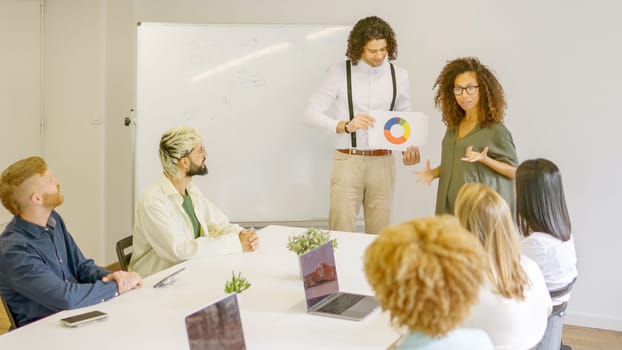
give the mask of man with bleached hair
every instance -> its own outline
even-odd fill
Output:
[[[253,228],[245,229],[236,224],[231,224],[225,214],[205,197],[197,186],[192,183],[192,177],[206,175],[208,171],[205,164],[207,153],[202,143],[202,139],[195,128],[180,127],[168,130],[162,135],[159,147],[159,153],[163,174],[159,182],[145,192],[137,204],[135,212],[135,224],[133,234],[133,250],[129,269],[138,272],[142,275],[147,276],[167,268],[192,257],[254,251],[258,247],[259,239]]]

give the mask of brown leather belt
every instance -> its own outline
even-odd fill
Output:
[[[337,151],[343,153],[352,155],[373,156],[380,156],[389,155],[393,152],[390,150],[380,149],[372,150],[368,150],[348,149],[337,149]]]

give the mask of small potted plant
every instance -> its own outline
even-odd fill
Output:
[[[235,292],[235,293],[239,294],[248,289],[252,284],[244,277],[238,272],[237,277],[234,271],[232,271],[232,278],[230,281],[226,281],[225,285],[225,289],[224,289],[226,293],[231,293]]]
[[[311,227],[304,232],[298,235],[290,236],[287,243],[287,249],[297,254],[298,257],[330,241],[335,249],[339,245],[336,239],[331,240],[329,232],[316,228]],[[300,257],[299,260],[299,276],[302,280],[302,272],[300,266]]]
[[[320,229],[311,227],[301,234],[289,237],[287,245],[288,250],[295,252],[299,256],[324,244],[331,241],[334,248],[337,248],[338,244],[336,239],[330,239],[330,235],[329,231],[325,231]]]

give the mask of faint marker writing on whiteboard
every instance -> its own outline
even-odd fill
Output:
[[[262,87],[266,85],[266,82],[261,74],[256,74],[254,75],[250,75],[248,78],[240,80],[240,85],[252,88],[257,87]]]

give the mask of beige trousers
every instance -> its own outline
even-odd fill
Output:
[[[329,230],[355,232],[356,220],[362,204],[364,210],[365,228],[366,233],[377,233],[383,228],[390,224],[395,174],[395,163],[393,155],[375,156],[350,155],[335,151],[333,158],[333,165],[330,188]]]

